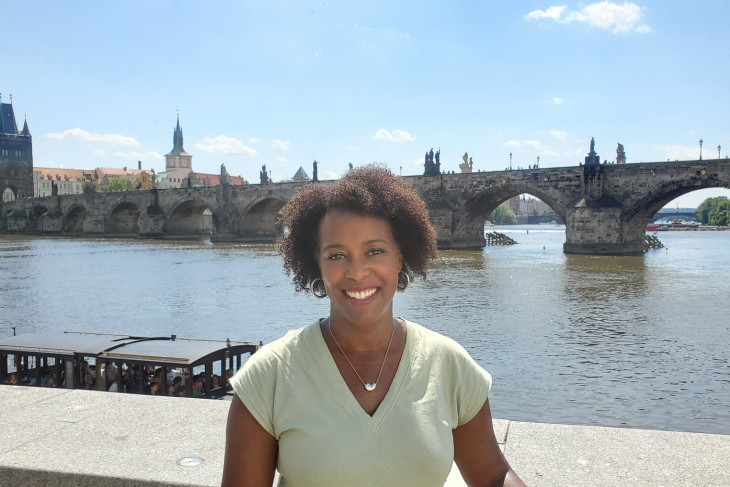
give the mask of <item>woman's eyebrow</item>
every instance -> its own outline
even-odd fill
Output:
[[[335,244],[330,244],[322,248],[322,252],[330,249],[335,249],[344,248],[344,244],[333,243]],[[364,245],[371,245],[377,243],[387,243],[387,240],[383,239],[374,239],[364,242]]]

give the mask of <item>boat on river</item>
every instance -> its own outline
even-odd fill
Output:
[[[167,395],[168,388],[176,383],[181,396],[219,398],[231,391],[224,377],[241,367],[243,360],[258,350],[259,346],[251,342],[182,338],[175,335],[152,337],[102,333],[64,332],[62,333],[26,334],[0,339],[0,379],[6,383],[39,387],[54,387],[70,389],[91,389],[105,391],[147,393],[159,391],[159,395]],[[194,390],[194,382],[200,382],[203,392]],[[219,379],[216,385],[214,376],[217,371]]]
[[[646,230],[649,231],[663,231],[668,229],[666,225],[659,224],[655,223],[650,223],[646,225]]]

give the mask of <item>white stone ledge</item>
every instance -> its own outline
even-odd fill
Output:
[[[225,428],[229,402],[221,401],[143,396],[119,393],[10,386],[0,386],[0,486],[94,486],[125,487],[216,486],[220,484],[224,456]],[[528,484],[534,487],[583,486],[719,486],[730,485],[730,436],[531,423],[495,420],[495,432],[512,466]],[[465,485],[455,467],[446,485],[452,487]],[[196,458],[202,460],[197,466],[182,466],[177,463],[184,458]]]

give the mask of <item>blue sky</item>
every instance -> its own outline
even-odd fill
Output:
[[[501,170],[508,166],[511,152],[513,167],[534,164],[540,156],[540,167],[576,166],[586,154],[593,136],[600,159],[615,160],[617,143],[624,144],[628,162],[698,159],[700,138],[704,140],[703,158],[716,157],[719,144],[723,159],[730,150],[730,69],[728,65],[730,5],[726,0],[609,2],[495,1],[289,1],[189,2],[153,1],[103,2],[7,1],[3,7],[2,102],[8,102],[10,93],[20,124],[25,114],[34,138],[35,166],[78,168],[137,166],[164,171],[164,155],[171,150],[178,110],[187,152],[193,155],[193,169],[199,172],[218,173],[223,162],[229,172],[256,183],[264,163],[276,181],[290,178],[301,165],[311,176],[313,159],[319,161],[319,179],[339,177],[351,163],[383,162],[397,174],[421,174],[425,151],[441,149],[442,169],[456,172],[466,150],[473,159],[475,170]],[[695,206],[709,195],[730,195],[730,190],[706,190],[685,196],[670,206]]]

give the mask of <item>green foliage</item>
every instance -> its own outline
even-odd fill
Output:
[[[120,178],[111,178],[107,187],[107,191],[111,192],[122,191],[131,191],[135,189],[135,186],[133,182],[129,180]]]
[[[492,212],[488,219],[495,224],[501,225],[504,224],[514,224],[516,221],[516,217],[513,211],[504,203],[503,203]]]
[[[699,205],[696,211],[696,220],[706,225],[727,226],[730,222],[730,201],[727,197],[721,196],[720,197],[708,198]]]
[[[98,192],[99,189],[97,184],[95,182],[89,181],[84,181],[82,185],[82,192],[87,196],[92,194]]]

